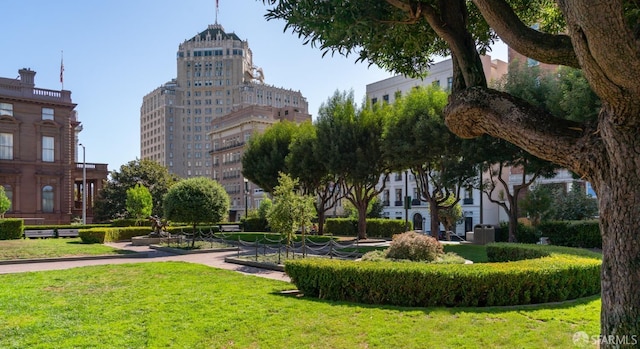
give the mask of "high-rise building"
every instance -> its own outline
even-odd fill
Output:
[[[0,183],[11,202],[11,206],[6,217],[23,218],[26,224],[68,224],[75,218],[80,219],[85,214],[88,222],[92,221],[94,199],[108,175],[107,164],[88,164],[83,161],[78,161],[78,134],[82,129],[75,110],[76,105],[71,101],[71,91],[43,89],[35,87],[35,70],[20,68],[18,79],[0,78]]]
[[[197,176],[213,177],[212,160],[211,156],[212,144],[210,136],[214,120],[242,108],[254,105],[278,108],[295,108],[299,113],[308,114],[308,103],[299,91],[275,87],[265,84],[263,71],[253,64],[252,52],[247,41],[241,39],[234,33],[227,33],[222,26],[216,23],[207,27],[207,29],[180,44],[177,53],[177,78],[144,96],[140,114],[141,120],[140,126],[141,158],[154,160],[166,166],[170,172],[185,178]]]

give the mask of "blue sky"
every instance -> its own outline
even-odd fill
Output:
[[[111,171],[139,157],[139,111],[143,96],[176,76],[176,53],[179,43],[190,38],[215,22],[215,0],[100,0],[79,1],[75,0],[1,0],[0,9],[3,29],[0,40],[3,53],[0,59],[0,77],[17,77],[19,68],[30,68],[36,71],[36,87],[57,90],[62,88],[59,80],[61,52],[64,51],[64,89],[72,91],[72,99],[84,128],[79,141],[86,146],[86,162],[107,163]],[[265,21],[266,7],[259,0],[220,0],[218,21],[227,32],[234,32],[241,38],[249,42],[255,65],[263,68],[267,84],[301,91],[308,101],[310,113],[315,116],[321,104],[337,90],[354,90],[356,100],[364,98],[366,85],[392,75],[366,63],[355,63],[356,57],[323,56],[319,49],[303,45],[302,40],[290,32],[283,32],[284,21]],[[506,59],[506,54],[500,50],[493,54],[494,58]]]

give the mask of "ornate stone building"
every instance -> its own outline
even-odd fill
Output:
[[[86,170],[87,196],[87,216],[90,220],[93,199],[107,177],[107,164],[87,164],[77,162],[77,134],[82,129],[75,110],[76,105],[71,101],[71,91],[35,88],[35,71],[28,69],[20,69],[18,79],[0,78],[0,182],[11,202],[11,207],[5,217],[25,218],[25,224],[66,224],[71,222],[74,217],[82,217],[83,166]]]

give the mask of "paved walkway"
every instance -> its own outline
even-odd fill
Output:
[[[152,249],[147,246],[134,246],[129,242],[122,242],[120,243],[109,243],[108,245],[116,248],[134,251],[146,254],[146,257],[129,257],[101,259],[79,260],[63,260],[46,262],[8,264],[0,264],[0,274],[52,270],[68,269],[78,267],[96,265],[152,262],[173,261],[180,261],[203,264],[212,267],[236,271],[244,274],[258,276],[283,281],[290,282],[289,277],[282,272],[247,266],[224,262],[225,257],[237,256],[237,252],[220,252],[202,253],[182,255],[176,255]]]

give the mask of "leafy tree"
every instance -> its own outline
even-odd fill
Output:
[[[469,186],[477,175],[475,164],[463,155],[465,141],[453,134],[444,123],[443,110],[447,102],[447,93],[436,87],[432,86],[427,88],[416,88],[395,102],[392,119],[388,123],[384,136],[386,157],[395,171],[410,169],[415,177],[420,199],[427,202],[430,209],[431,233],[437,240],[441,221],[440,212],[455,207],[459,199],[461,189]]]
[[[273,193],[274,188],[278,183],[278,176],[280,172],[289,173],[285,159],[289,153],[289,147],[297,131],[298,127],[295,123],[285,120],[277,123],[266,129],[264,133],[260,134],[254,134],[250,139],[242,157],[243,175],[252,182],[256,184],[269,193]]]
[[[268,198],[264,198],[260,203],[258,210],[258,217],[262,219],[266,219],[269,211],[270,211],[273,205],[273,204],[272,200]]]
[[[527,193],[520,206],[523,212],[530,219],[533,226],[538,226],[541,222],[549,220],[554,214],[554,194],[548,185],[539,185]]]
[[[485,134],[508,141],[542,159],[554,162],[570,170],[591,183],[598,194],[603,245],[601,336],[640,333],[640,273],[635,272],[640,248],[640,215],[635,211],[640,198],[640,167],[637,131],[640,125],[640,47],[638,40],[640,29],[640,11],[636,1],[626,0],[552,1],[460,0],[434,1],[375,0],[330,1],[262,0],[271,7],[267,10],[267,19],[284,19],[286,26],[307,42],[327,52],[357,55],[359,60],[413,76],[425,73],[433,56],[452,54],[454,72],[452,94],[445,112],[446,123],[453,132],[463,137],[476,137]],[[507,93],[488,88],[479,55],[498,37],[516,51],[539,62],[581,69],[586,80],[603,104],[596,121],[576,122],[559,118]],[[603,343],[601,347],[616,347],[618,343]]]
[[[295,192],[296,188],[299,184],[298,180],[293,179],[287,174],[281,173],[279,177],[279,185],[274,188],[274,193],[275,203],[272,207],[267,216],[268,221],[272,231],[279,233],[285,237],[287,247],[291,246],[292,241],[295,237],[296,232],[299,228],[302,232],[303,242],[306,232],[306,227],[310,226],[311,220],[315,215],[314,202],[314,198],[307,195],[300,195]]]
[[[598,213],[597,199],[587,195],[583,187],[578,182],[574,182],[570,191],[566,193],[563,191],[556,193],[555,202],[555,214],[553,218],[557,220],[577,220],[590,219],[596,216]]]
[[[377,189],[378,180],[382,175],[385,180],[388,175],[388,166],[383,155],[382,135],[384,130],[384,113],[387,109],[358,108],[354,101],[353,92],[348,93],[336,91],[320,108],[316,126],[319,145],[319,149],[323,149],[324,159],[329,172],[337,176],[344,198],[353,204],[358,212],[358,239],[366,239],[366,215],[369,204],[384,189],[384,185]]]
[[[127,189],[126,194],[126,208],[128,212],[131,216],[137,220],[147,217],[151,215],[153,205],[152,198],[151,194],[147,188],[139,184],[138,183],[135,187]]]
[[[11,201],[7,196],[5,191],[4,186],[0,186],[0,218],[4,219],[4,215],[11,207]]]
[[[194,237],[192,241],[192,247],[195,246],[195,236],[197,224],[207,222],[214,223],[222,221],[229,211],[229,198],[224,188],[217,182],[211,179],[203,177],[196,177],[183,180],[171,187],[164,198],[165,217],[170,220],[183,222],[191,224],[193,228]]]
[[[463,214],[462,207],[459,203],[459,199],[452,196],[450,196],[444,206],[443,204],[438,214],[440,218],[440,220],[444,226],[446,231],[455,231],[455,226],[463,220]]]
[[[324,230],[324,224],[326,212],[335,206],[338,201],[341,197],[340,192],[339,178],[336,174],[330,173],[326,161],[325,153],[319,142],[316,127],[310,123],[305,123],[300,125],[298,132],[290,145],[290,152],[286,158],[287,167],[292,177],[299,179],[301,187],[304,193],[316,197],[315,205],[318,218],[318,235],[322,235]]]
[[[100,192],[94,205],[94,216],[97,221],[106,221],[112,219],[123,218],[127,216],[126,202],[127,194],[127,190],[134,187],[139,184],[149,189],[152,197],[153,204],[152,215],[163,216],[163,198],[167,191],[178,179],[178,177],[169,173],[167,168],[151,160],[146,159],[140,160],[136,159],[120,167],[120,171],[112,171],[108,181]]]

